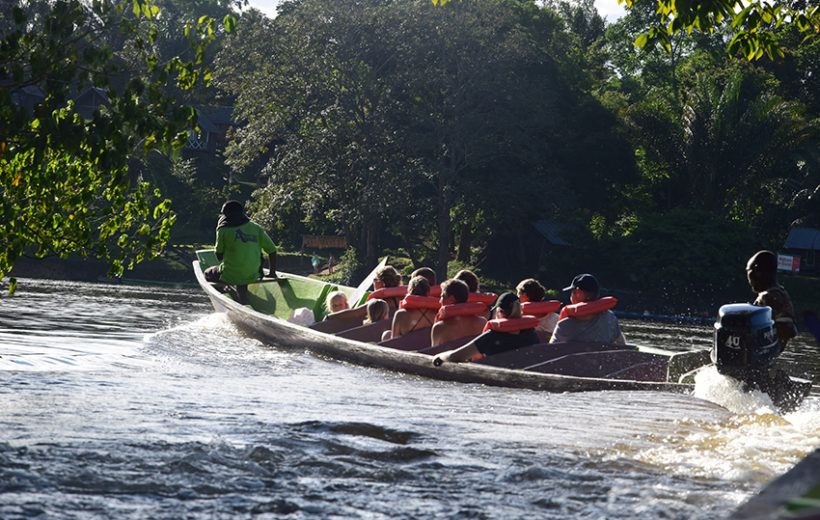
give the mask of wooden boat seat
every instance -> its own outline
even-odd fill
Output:
[[[415,351],[431,347],[431,327],[427,327],[418,329],[397,337],[378,343],[383,346],[405,351]]]
[[[613,350],[624,350],[627,346],[595,342],[572,342],[570,343],[546,343],[531,345],[504,352],[483,358],[475,362],[494,366],[513,369],[520,369],[572,354],[586,352],[597,352]]]
[[[639,350],[615,350],[592,352],[583,352],[571,354],[524,368],[531,371],[546,373],[584,377],[621,379],[630,379],[644,381],[665,382],[667,377],[667,368],[668,356],[638,351]]]
[[[377,322],[352,328],[341,332],[335,335],[344,338],[368,343],[373,342],[380,342],[383,332],[390,329],[392,325],[392,319],[384,319]]]
[[[362,326],[362,320],[358,318],[337,318],[328,320],[320,321],[308,327],[314,330],[331,334],[336,334],[343,331]]]

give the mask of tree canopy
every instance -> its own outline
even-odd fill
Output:
[[[7,274],[22,254],[66,256],[75,253],[111,259],[113,273],[158,253],[165,243],[175,217],[167,200],[128,170],[128,160],[133,154],[155,149],[171,152],[182,147],[195,120],[194,112],[167,94],[170,86],[186,90],[208,78],[199,59],[212,36],[216,21],[203,16],[186,31],[193,46],[191,59],[159,55],[156,50],[158,40],[154,25],[160,10],[151,0],[81,2],[77,0],[36,1],[13,0],[0,7],[0,180],[2,223],[0,234],[0,279]],[[233,25],[228,17],[222,21],[228,26]]]

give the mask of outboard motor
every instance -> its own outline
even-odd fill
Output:
[[[781,350],[774,325],[771,308],[737,303],[724,305],[719,309],[718,320],[715,324],[714,342],[711,357],[719,373],[759,387],[764,391],[767,386],[767,374]]]

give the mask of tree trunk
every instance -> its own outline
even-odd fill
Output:
[[[443,189],[440,182],[440,187],[438,199],[437,225],[439,233],[439,239],[437,260],[435,269],[438,280],[443,281],[447,279],[447,266],[450,259],[450,245],[452,242],[452,225],[450,217],[450,207]]]
[[[378,252],[377,248],[378,244],[378,229],[379,225],[377,219],[371,219],[365,224],[366,242],[366,250],[365,255],[366,265],[371,266],[376,265],[378,258]]]
[[[461,224],[459,231],[459,240],[457,260],[464,263],[469,264],[471,260],[472,229],[472,226],[468,224]]]

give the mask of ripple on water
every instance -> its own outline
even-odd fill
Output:
[[[0,429],[6,436],[0,450],[0,518],[246,518],[250,517],[407,519],[428,518],[651,518],[720,519],[764,481],[777,475],[818,444],[818,405],[814,395],[794,413],[782,416],[754,411],[734,412],[694,396],[649,392],[595,392],[556,394],[452,383],[330,361],[299,352],[280,350],[244,336],[221,315],[212,313],[199,292],[48,284],[13,301],[0,299],[0,317],[14,316],[16,306],[24,307],[23,320],[0,331],[3,349],[24,348],[55,358],[67,358],[92,370],[57,368],[39,371],[5,370],[0,375]],[[683,327],[641,329],[650,344],[679,341],[683,349],[700,338],[702,330]],[[49,302],[59,302],[62,308],[52,317]]]

